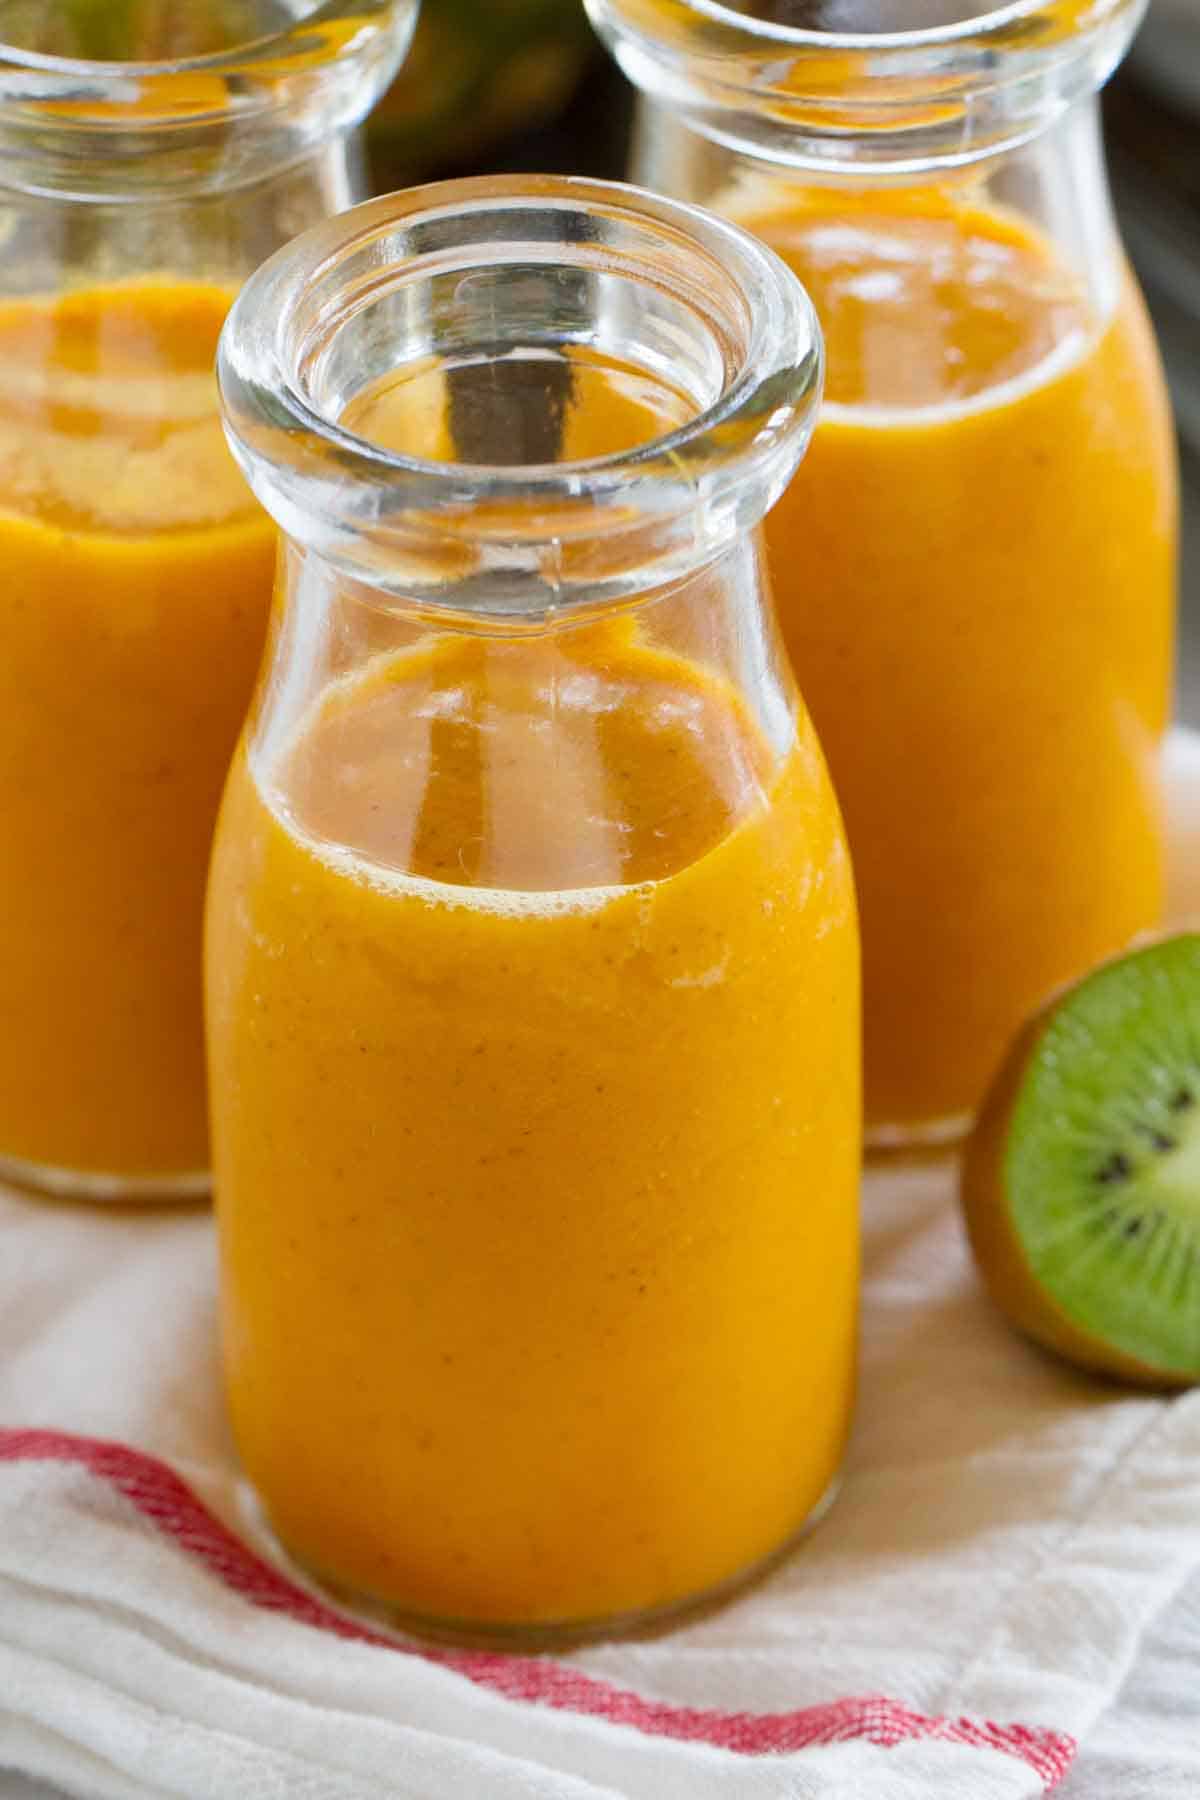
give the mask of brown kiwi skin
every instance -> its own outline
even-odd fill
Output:
[[[1035,1279],[1012,1222],[1005,1182],[1005,1158],[1012,1115],[1033,1054],[1062,999],[1061,993],[1020,1032],[991,1087],[963,1153],[960,1177],[960,1203],[977,1268],[992,1299],[1009,1321],[1032,1340],[1086,1371],[1145,1388],[1178,1389],[1194,1385],[1192,1377],[1133,1359],[1074,1323]]]

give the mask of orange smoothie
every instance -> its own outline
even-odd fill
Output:
[[[877,1126],[926,1124],[970,1111],[1019,1025],[1051,991],[1161,919],[1164,847],[1157,768],[1169,701],[1174,603],[1175,491],[1170,419],[1151,334],[1131,282],[1105,324],[1043,240],[1014,216],[956,195],[813,195],[740,216],[779,250],[810,288],[827,339],[827,404],[806,461],[766,525],[778,606],[797,674],[831,766],[853,853],[863,921],[867,1121]]]
[[[209,905],[209,1032],[227,1375],[234,1425],[246,1468],[286,1545],[330,1583],[379,1598],[402,1615],[485,1626],[597,1620],[675,1603],[729,1580],[776,1549],[817,1507],[838,1470],[852,1397],[857,1252],[858,966],[852,883],[837,808],[809,726],[779,759],[721,679],[650,641],[653,606],[629,622],[516,640],[446,635],[378,656],[319,695],[270,767],[237,758],[218,833]]]
[[[0,795],[0,996],[0,1157],[57,1170],[151,1180],[203,1172],[207,1160],[200,998],[203,889],[210,841],[223,779],[256,673],[273,573],[273,528],[255,506],[226,450],[217,416],[212,361],[230,293],[212,286],[140,280],[50,298],[0,300]]]

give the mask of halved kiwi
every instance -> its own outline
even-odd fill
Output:
[[[1200,934],[1185,934],[1150,944],[1101,967],[1058,998],[1022,1033],[996,1081],[965,1152],[960,1193],[972,1247],[987,1288],[1004,1312],[1028,1335],[1082,1366],[1158,1387],[1200,1382]]]

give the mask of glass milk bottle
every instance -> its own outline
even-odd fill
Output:
[[[222,439],[213,362],[222,320],[242,278],[297,230],[351,203],[358,190],[352,130],[397,66],[413,19],[414,0],[351,0],[323,6],[244,0],[164,7],[149,0],[74,0],[69,5],[0,7],[0,625],[0,1176],[58,1193],[96,1199],[161,1199],[203,1192],[209,1184],[201,1009],[201,907],[218,798],[261,655],[275,560],[275,532],[242,481]]]
[[[800,461],[820,392],[820,342],[804,292],[779,260],[728,223],[620,186],[531,178],[445,184],[372,203],[310,233],[259,271],[231,312],[220,363],[231,441],[254,490],[287,536],[267,669],[226,791],[207,913],[208,1023],[226,1368],[234,1428],[247,1471],[283,1544],[323,1580],[421,1626],[527,1642],[612,1629],[735,1584],[798,1533],[832,1493],[851,1408],[855,1337],[859,1115],[858,951],[850,866],[826,769],[776,637],[757,527]]]
[[[1164,877],[1159,762],[1171,680],[1176,524],[1174,449],[1157,353],[1113,224],[1098,122],[1097,91],[1125,50],[1143,9],[1137,0],[1028,0],[993,10],[960,0],[897,4],[692,0],[588,0],[594,20],[646,97],[636,167],[642,179],[722,211],[763,235],[807,282],[826,334],[828,401],[803,470],[767,526],[782,627],[834,775],[854,858],[863,927],[867,1123],[876,1143],[956,1135],[1017,1030],[1053,989],[1161,921]]]

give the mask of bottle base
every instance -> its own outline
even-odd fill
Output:
[[[261,1541],[266,1538],[273,1558],[307,1586],[315,1585],[344,1610],[365,1623],[442,1646],[523,1654],[569,1650],[604,1641],[659,1635],[716,1610],[764,1580],[781,1565],[824,1519],[837,1497],[841,1483],[840,1469],[800,1525],[769,1553],[701,1591],[659,1605],[583,1619],[500,1622],[429,1615],[385,1602],[338,1582],[291,1551],[273,1527],[265,1507],[248,1482],[243,1484],[241,1506],[248,1528]]]
[[[894,1125],[888,1124],[868,1125],[865,1134],[865,1150],[869,1161],[907,1157],[917,1158],[949,1155],[959,1147],[969,1133],[974,1123],[974,1113],[964,1112],[936,1120]]]
[[[148,1206],[197,1203],[208,1200],[212,1177],[205,1171],[128,1176],[67,1169],[0,1155],[0,1181],[43,1198],[99,1204]]]

